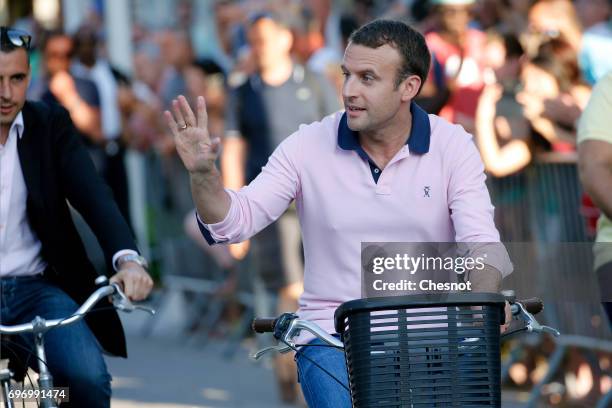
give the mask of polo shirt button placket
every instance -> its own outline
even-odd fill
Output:
[[[391,190],[389,186],[387,185],[381,185],[377,188],[376,193],[379,195],[389,195],[391,194]]]
[[[379,195],[390,195],[391,191],[388,180],[388,177],[387,177],[381,173],[379,177],[376,189],[376,194]],[[378,169],[374,169],[376,173],[376,170],[381,171]]]

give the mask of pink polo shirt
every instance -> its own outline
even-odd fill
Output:
[[[279,145],[258,177],[238,191],[226,190],[231,198],[230,210],[224,220],[215,224],[198,223],[208,243],[235,243],[248,239],[274,221],[285,211],[294,199],[301,224],[305,259],[304,292],[300,298],[298,315],[320,325],[329,332],[334,332],[333,313],[341,303],[361,297],[361,242],[471,242],[486,243],[499,242],[499,235],[493,223],[493,209],[485,182],[484,167],[471,135],[467,134],[461,126],[451,124],[434,115],[428,115],[413,102],[411,109],[413,122],[407,144],[395,155],[382,172],[371,165],[365,152],[358,144],[356,133],[348,129],[344,112],[338,112],[308,125],[303,125]],[[487,263],[496,268],[506,277],[513,269],[504,249],[502,254],[487,257]]]

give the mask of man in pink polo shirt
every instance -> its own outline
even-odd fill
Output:
[[[173,112],[164,112],[176,141],[177,149],[191,177],[192,191],[202,232],[209,243],[231,243],[246,240],[277,219],[295,199],[302,230],[305,259],[304,288],[298,312],[301,318],[312,320],[333,334],[333,311],[343,302],[361,297],[361,242],[462,242],[499,243],[499,235],[493,223],[493,209],[485,183],[484,167],[471,136],[460,127],[424,111],[412,101],[418,95],[429,69],[430,55],[423,36],[404,23],[378,19],[362,27],[353,34],[346,49],[342,66],[344,76],[343,95],[345,109],[299,129],[280,144],[256,179],[238,191],[224,190],[216,164],[220,141],[209,137],[204,99],[199,97],[195,115],[182,95],[173,102]],[[300,381],[310,407],[350,407],[350,396],[337,382],[310,362],[314,360],[347,384],[343,354],[325,347],[309,347],[297,357]],[[473,291],[498,292],[502,278],[513,270],[504,250],[496,256],[488,256],[486,268],[471,271],[469,278]]]

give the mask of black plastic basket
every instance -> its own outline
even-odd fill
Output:
[[[344,303],[335,312],[336,331],[341,334],[344,345],[352,401],[355,408],[378,407],[501,407],[500,374],[500,335],[499,326],[504,322],[504,299],[501,295],[485,293],[452,293],[454,294],[415,295],[381,298],[360,299]]]

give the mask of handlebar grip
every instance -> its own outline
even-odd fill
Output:
[[[520,300],[517,300],[517,302],[522,304],[528,312],[534,315],[542,311],[544,307],[543,301],[541,299],[537,298],[532,298]]]
[[[261,333],[274,332],[276,324],[279,319],[273,318],[254,318],[251,327],[257,333]]]

